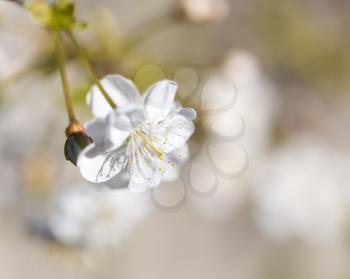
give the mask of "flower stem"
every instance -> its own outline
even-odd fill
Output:
[[[86,53],[82,48],[78,42],[75,36],[71,30],[66,30],[66,32],[70,39],[71,40],[78,51],[81,59],[86,70],[89,74],[93,81],[96,85],[108,103],[112,108],[116,108],[117,106],[115,102],[113,100],[108,94],[102,85],[97,76],[91,65],[90,61]]]
[[[66,69],[65,60],[65,55],[64,48],[62,44],[62,40],[60,32],[56,32],[56,41],[57,55],[58,59],[61,78],[63,91],[64,93],[66,107],[70,125],[71,124],[77,122],[74,111],[73,106],[73,104],[69,87]]]

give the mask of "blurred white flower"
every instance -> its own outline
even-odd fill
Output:
[[[350,187],[350,175],[348,169],[350,162],[349,158],[338,150],[319,143],[314,139],[310,138],[289,143],[274,152],[261,167],[254,178],[252,188],[252,196],[256,206],[256,216],[259,224],[263,231],[274,238],[283,239],[294,237],[301,237],[311,241],[334,240],[346,232],[349,215]]]
[[[181,0],[181,6],[184,13],[187,18],[192,21],[198,23],[203,23],[216,21],[226,17],[229,11],[229,3],[225,0]]]
[[[0,8],[1,27],[0,34],[0,80],[9,78],[21,71],[33,62],[33,59],[39,54],[42,46],[45,46],[45,42],[41,36],[41,32],[35,25],[31,24],[30,18],[26,16],[26,11],[11,3],[7,3],[6,1],[0,1]],[[37,43],[39,41],[43,42],[39,48]]]
[[[258,59],[252,54],[243,50],[237,50],[230,53],[227,57],[222,69],[223,73],[233,81],[237,91],[237,100],[234,108],[242,118],[245,124],[245,130],[243,136],[239,141],[246,149],[251,162],[250,168],[258,164],[259,160],[264,157],[269,148],[271,141],[274,118],[278,109],[278,103],[274,86],[261,70]]]
[[[269,147],[271,141],[273,121],[277,105],[275,95],[275,90],[268,80],[259,69],[259,64],[255,56],[245,51],[231,51],[221,68],[220,78],[212,78],[206,83],[202,92],[201,104],[202,112],[201,119],[209,134],[208,148],[211,165],[201,158],[199,162],[194,162],[194,170],[199,169],[191,173],[194,186],[201,192],[201,188],[213,189],[216,182],[216,190],[210,195],[205,195],[206,199],[194,199],[195,209],[203,216],[215,222],[221,222],[230,220],[243,204],[247,196],[246,185],[253,169],[259,168],[262,160]],[[200,170],[204,167],[208,170],[204,176]],[[207,186],[208,181],[212,181],[211,188]],[[209,176],[209,171],[211,172],[211,180]],[[204,148],[203,152],[207,152]]]
[[[56,240],[68,245],[80,245],[94,249],[102,249],[112,247],[118,245],[127,236],[131,229],[144,219],[150,211],[150,207],[148,203],[148,196],[144,195],[135,195],[128,191],[112,191],[107,188],[98,188],[88,184],[80,184],[82,185],[71,186],[60,194],[56,200],[55,206],[51,211],[48,217],[48,227],[49,231]]]
[[[87,102],[96,118],[85,124],[88,135],[93,139],[94,143],[88,146],[79,156],[78,165],[84,178],[95,183],[104,183],[113,188],[129,187],[132,191],[139,192],[158,185],[162,178],[168,178],[175,177],[173,167],[183,161],[188,155],[188,149],[186,143],[194,131],[194,125],[192,121],[196,118],[196,112],[192,109],[184,108],[174,102],[177,86],[175,82],[166,80],[155,83],[145,92],[142,98],[134,84],[129,80],[117,75],[104,77],[101,82],[113,100],[117,104],[117,108],[113,110],[106,101],[97,87],[93,87],[87,98]]]

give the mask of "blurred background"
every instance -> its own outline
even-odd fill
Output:
[[[190,141],[191,155],[189,162],[181,168],[177,182],[165,183],[151,192],[142,194],[113,190],[84,182],[77,169],[63,157],[64,131],[67,123],[52,36],[43,29],[18,5],[0,0],[0,278],[8,279],[27,278],[107,278],[151,278],[328,279],[350,279],[350,158],[349,147],[350,133],[346,125],[350,115],[350,59],[349,44],[350,2],[343,0],[183,0],[111,1],[76,0],[78,17],[89,22],[88,27],[77,34],[99,75],[118,73],[133,79],[142,91],[155,81],[166,78],[176,80],[179,85],[178,99],[186,106],[193,107],[198,111],[197,131]],[[85,97],[91,85],[74,48],[66,41],[69,76],[79,119],[85,121],[92,117],[85,104]]]

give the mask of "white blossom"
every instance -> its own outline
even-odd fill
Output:
[[[275,94],[275,88],[261,70],[259,60],[252,54],[243,50],[233,50],[228,55],[217,75],[222,78],[211,78],[205,85],[201,96],[202,98],[201,107],[204,112],[201,116],[202,123],[211,136],[208,148],[213,164],[208,166],[203,157],[198,157],[200,160],[194,162],[194,168],[191,174],[192,186],[202,192],[216,187],[215,191],[205,199],[192,199],[196,210],[202,216],[215,222],[223,222],[231,220],[247,200],[247,182],[251,177],[254,169],[260,168],[261,163],[271,144],[273,122],[278,105]],[[238,172],[242,170],[239,176],[228,177],[222,174]],[[203,169],[207,170],[203,175]]]
[[[131,232],[132,228],[147,216],[150,211],[148,201],[148,197],[144,195],[133,195],[128,191],[114,191],[104,188],[99,188],[86,184],[78,185],[70,185],[69,189],[66,189],[59,194],[48,217],[47,226],[48,230],[57,241],[67,245],[80,245],[92,249],[102,249],[116,246]]]
[[[100,81],[117,106],[116,110],[112,109],[96,86],[92,88],[87,97],[87,102],[96,119],[84,124],[88,134],[95,142],[82,151],[78,159],[78,163],[82,176],[89,181],[96,183],[104,183],[113,188],[120,188],[129,187],[132,191],[139,192],[158,185],[162,178],[169,179],[176,177],[176,171],[172,168],[182,162],[188,155],[188,149],[186,142],[193,133],[195,128],[193,122],[196,117],[196,113],[193,109],[182,108],[180,104],[174,102],[177,86],[175,82],[167,80],[160,81],[149,87],[141,98],[135,85],[130,81],[118,75],[109,75]]]
[[[350,191],[348,170],[349,158],[339,150],[318,142],[314,138],[295,140],[280,148],[267,158],[255,177],[252,184],[252,195],[255,205],[257,221],[263,231],[274,238],[281,239],[287,239],[293,237],[300,237],[312,241],[336,240],[346,233],[348,224]]]

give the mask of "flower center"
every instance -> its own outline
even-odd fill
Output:
[[[133,130],[132,135],[133,135],[137,137],[153,152],[158,158],[163,159],[163,152],[156,148],[153,143],[149,140],[144,130],[144,127],[141,126]]]

